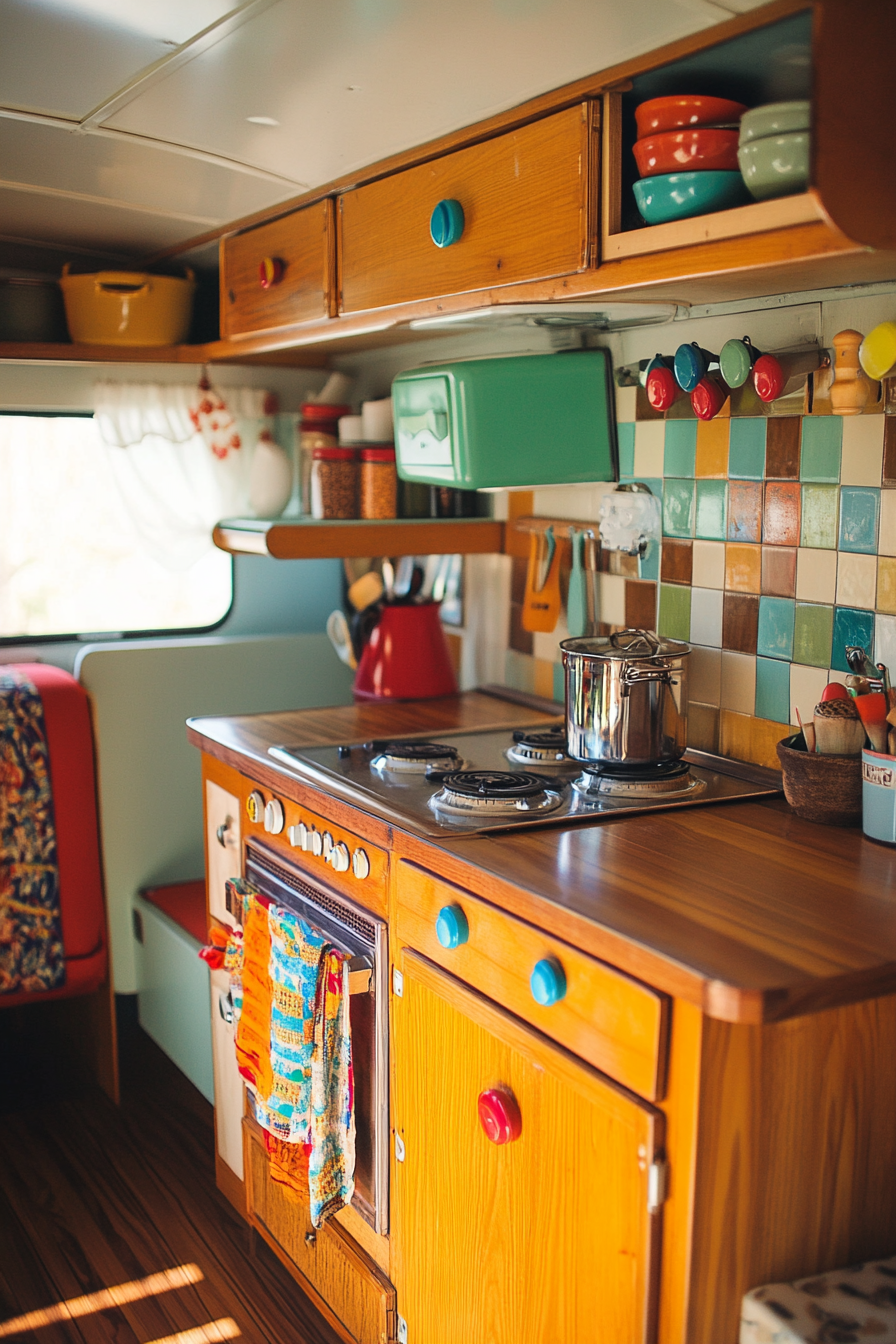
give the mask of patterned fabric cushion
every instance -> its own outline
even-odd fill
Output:
[[[739,1344],[896,1344],[896,1260],[895,1256],[887,1260],[869,1262],[791,1282],[767,1285],[752,1290],[743,1297]]]

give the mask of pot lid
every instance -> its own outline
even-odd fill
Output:
[[[638,629],[626,629],[607,636],[588,636],[564,640],[559,644],[562,650],[570,653],[608,659],[624,660],[633,658],[682,657],[690,653],[690,645],[684,642],[660,637],[651,631]]]

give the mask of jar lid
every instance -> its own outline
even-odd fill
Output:
[[[366,446],[361,449],[360,457],[362,462],[373,462],[394,463],[396,458],[394,446]]]
[[[684,642],[659,637],[651,631],[627,629],[607,636],[590,636],[568,639],[560,642],[560,649],[570,653],[614,660],[638,659],[664,657],[681,657],[690,653],[690,645]]]
[[[322,403],[304,403],[299,407],[302,420],[311,423],[324,421],[330,422],[350,413],[352,407],[342,404],[337,405]]]
[[[350,447],[326,446],[314,447],[312,451],[313,461],[351,461],[355,459],[356,450]]]

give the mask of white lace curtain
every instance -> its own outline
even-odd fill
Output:
[[[215,402],[214,390],[196,386],[100,382],[95,385],[95,419],[122,502],[148,552],[168,570],[187,570],[212,548],[212,528],[223,517],[245,515],[247,510],[251,460],[260,430],[270,424],[264,413],[272,408],[268,392],[247,387],[225,388],[223,410]]]

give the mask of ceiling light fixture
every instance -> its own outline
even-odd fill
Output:
[[[249,116],[245,119],[252,124],[274,127],[281,125],[279,121],[273,118],[266,116]]]

